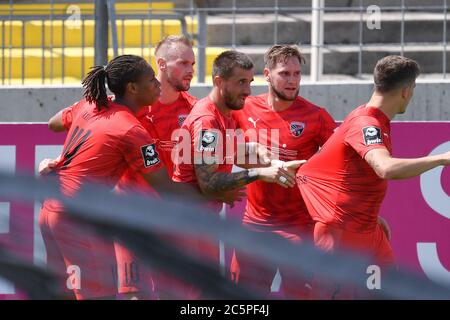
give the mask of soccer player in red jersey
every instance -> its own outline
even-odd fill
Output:
[[[160,85],[150,65],[141,56],[123,55],[114,59],[106,66],[95,66],[83,81],[85,99],[59,112],[49,120],[49,127],[55,131],[69,130],[61,156],[54,170],[59,179],[62,192],[68,196],[74,196],[85,183],[98,182],[113,188],[128,167],[140,173],[162,194],[164,190],[177,190],[189,192],[178,184],[173,185],[161,163],[155,142],[136,117],[140,109],[155,102],[160,93]],[[117,292],[116,277],[114,271],[116,264],[113,243],[99,238],[85,229],[75,224],[59,202],[49,199],[44,202],[39,221],[47,252],[49,266],[62,276],[66,275],[66,270],[79,269],[80,285],[72,288],[77,299],[114,298]],[[113,101],[107,97],[105,82],[115,95]]]
[[[156,140],[157,147],[161,151],[160,157],[167,170],[169,177],[172,177],[174,169],[171,153],[176,141],[172,135],[175,130],[179,129],[198,99],[188,93],[194,70],[195,58],[191,42],[187,37],[171,35],[161,40],[155,48],[155,54],[158,72],[157,77],[161,84],[161,94],[158,100],[150,106],[143,108],[137,116],[141,123]],[[147,268],[130,252],[120,244],[116,244],[116,253],[118,261],[119,285],[119,293],[128,294],[140,291],[139,298],[147,298],[145,291],[151,291],[149,287],[150,272],[144,272]],[[152,188],[139,173],[129,169],[123,176],[116,187],[116,191],[123,192],[127,189],[131,189],[146,194],[154,194]],[[188,297],[181,295],[173,296],[169,291],[183,293],[183,285],[170,277],[165,277],[160,273],[155,277],[156,273],[152,271],[155,288],[161,299],[173,297],[183,299]],[[129,277],[131,273],[135,277]],[[180,287],[174,289],[168,287]]]
[[[182,139],[176,147],[185,146],[182,159],[178,159],[175,163],[174,181],[187,183],[195,185],[202,194],[217,197],[239,191],[242,187],[254,181],[259,180],[278,184],[284,188],[294,187],[294,182],[288,169],[272,166],[246,169],[240,172],[232,172],[232,166],[236,163],[237,145],[234,132],[237,127],[236,123],[231,114],[233,110],[239,110],[243,108],[245,100],[250,94],[250,84],[253,80],[253,63],[245,54],[234,51],[225,51],[214,60],[213,69],[213,88],[209,95],[197,103],[183,124],[180,134]],[[189,244],[218,264],[219,258],[219,249],[217,244],[208,244],[203,241]],[[246,155],[256,152],[262,156],[267,156],[267,149],[258,145],[246,144]],[[217,212],[221,211],[222,203],[212,200],[209,205]],[[245,163],[238,163],[239,166],[245,166]],[[255,151],[252,146],[256,146]]]
[[[171,35],[166,37],[159,42],[155,49],[155,54],[158,73],[157,78],[161,84],[161,94],[158,100],[150,106],[143,108],[137,116],[143,125],[156,140],[158,148],[162,151],[161,158],[167,170],[169,176],[172,177],[174,169],[172,158],[172,153],[173,147],[177,142],[172,135],[175,130],[179,129],[194,105],[197,101],[197,98],[189,94],[190,84],[193,77],[195,58],[191,42],[187,37]],[[148,188],[148,184],[132,171],[128,171],[124,176],[119,183],[118,188],[137,186],[141,188]]]
[[[190,40],[184,36],[171,35],[161,40],[155,48],[155,54],[158,70],[157,78],[160,82],[161,94],[158,100],[150,106],[146,106],[137,112],[136,116],[144,127],[155,140],[162,164],[166,167],[169,177],[173,175],[173,163],[171,157],[172,148],[177,142],[173,140],[172,133],[179,128],[197,100],[188,93],[193,75],[193,67],[195,63],[195,57]],[[182,288],[179,290],[163,289],[173,282],[176,287],[176,280],[172,280],[167,277],[159,277],[155,287],[153,272],[143,272],[148,269],[130,252],[120,244],[116,243],[116,255],[118,263],[119,285],[119,293],[125,297],[134,298],[150,298],[154,292],[151,288],[157,288],[158,295],[162,298],[169,297],[168,291],[176,291],[183,292]],[[139,173],[129,168],[123,175],[116,186],[116,192],[123,193],[128,190],[158,197],[158,195],[150,184]],[[48,172],[57,161],[46,159],[41,163],[42,173]],[[185,298],[185,296],[176,296],[176,298]]]
[[[208,96],[197,103],[185,121],[180,132],[182,139],[184,133],[188,133],[190,150],[187,161],[183,158],[178,159],[175,164],[174,181],[195,184],[202,193],[213,197],[225,192],[237,190],[249,183],[259,179],[278,184],[285,188],[293,187],[290,172],[282,168],[273,166],[261,168],[248,169],[237,173],[231,173],[232,166],[235,162],[237,144],[233,143],[236,137],[231,134],[237,128],[235,120],[231,117],[231,111],[241,109],[244,105],[245,100],[250,94],[250,84],[253,80],[253,63],[245,54],[234,51],[225,51],[214,60],[213,71],[213,81],[214,87]],[[258,152],[267,162],[269,153],[259,145],[253,150],[252,145],[246,144],[246,152]],[[178,147],[187,144],[180,140]],[[229,151],[228,146],[234,146]],[[285,177],[280,181],[279,176]]]
[[[174,169],[174,165],[172,159],[172,150],[177,141],[172,136],[175,130],[180,128],[198,99],[188,93],[193,75],[194,71],[195,57],[190,40],[184,36],[168,36],[161,41],[155,49],[155,55],[157,60],[158,72],[158,79],[160,80],[162,93],[157,102],[151,106],[150,115],[157,136],[159,140],[160,149],[163,151],[164,161],[170,176],[172,177]]]
[[[411,159],[392,158],[392,150],[390,124],[395,115],[404,113],[413,95],[416,78],[419,74],[419,66],[415,61],[401,56],[387,56],[377,62],[374,71],[375,88],[370,100],[350,113],[320,151],[298,170],[297,182],[310,214],[315,222],[314,233],[314,241],[319,248],[331,252],[337,249],[352,249],[363,252],[372,257],[373,261],[381,267],[388,267],[394,264],[393,252],[384,232],[377,222],[378,213],[386,191],[388,179],[405,179],[419,175],[438,166],[450,164],[450,151],[443,154]],[[321,296],[321,298],[330,298],[330,296]]]
[[[301,63],[305,60],[296,46],[275,45],[266,52],[264,75],[269,85],[269,92],[258,96],[251,96],[246,99],[244,109],[232,113],[240,128],[244,130],[247,140],[265,144],[274,154],[278,154],[281,161],[310,159],[331,135],[336,126],[333,119],[326,110],[299,96],[301,76]],[[257,232],[272,232],[297,243],[304,239],[312,239],[313,222],[308,213],[298,188],[283,189],[279,186],[259,180],[247,185],[247,202],[243,220],[243,225]],[[269,293],[273,279],[277,271],[278,265],[269,265],[237,251],[233,258],[231,270],[233,279],[244,286],[257,288],[262,292]],[[280,270],[283,290],[287,298],[307,298],[309,289],[304,281],[296,281],[296,277],[290,277],[288,270]]]

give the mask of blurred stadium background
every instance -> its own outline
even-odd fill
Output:
[[[248,53],[255,62],[256,79],[253,94],[264,92],[266,87],[262,77],[263,55],[269,46],[278,43],[298,44],[306,57],[300,94],[326,108],[339,121],[355,107],[365,102],[371,91],[371,72],[376,60],[390,54],[401,54],[419,61],[422,71],[413,101],[406,114],[397,118],[393,126],[394,153],[398,156],[411,157],[450,150],[450,108],[448,102],[450,91],[448,76],[450,65],[447,43],[450,37],[448,0],[186,0],[164,1],[103,0],[87,1],[49,0],[1,0],[0,6],[0,170],[10,172],[27,172],[35,176],[38,164],[44,157],[53,157],[59,154],[64,135],[50,133],[42,123],[59,110],[79,99],[82,93],[80,81],[92,65],[104,63],[117,54],[132,53],[148,58],[154,67],[153,52],[155,44],[166,35],[183,33],[194,39],[197,68],[190,92],[197,97],[204,97],[210,89],[212,60],[221,52],[231,48]],[[393,230],[392,245],[401,265],[440,284],[450,285],[450,170],[438,168],[420,177],[404,181],[391,182],[382,212]],[[36,222],[40,203],[24,204],[0,194],[0,244],[39,266],[45,265],[45,251]],[[7,281],[0,281],[0,298],[20,297],[14,285]],[[232,209],[225,208],[224,213],[231,219],[239,219],[243,204]]]

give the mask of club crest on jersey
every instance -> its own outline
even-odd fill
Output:
[[[208,130],[202,130],[200,134],[199,152],[200,151],[214,152],[217,144],[218,137],[218,133]]]
[[[295,137],[299,137],[303,132],[305,128],[305,123],[301,122],[291,122],[290,124],[290,128],[291,134]]]
[[[145,168],[158,164],[160,161],[158,157],[158,152],[156,151],[155,144],[149,144],[151,145],[142,146],[141,148],[141,152],[143,157],[144,163]]]
[[[368,126],[370,127],[365,127],[362,129],[363,133],[363,137],[365,145],[368,146],[376,144],[382,144],[383,142],[382,138],[381,129],[377,127],[373,126]]]
[[[188,115],[184,114],[180,115],[178,115],[178,125],[181,127]]]

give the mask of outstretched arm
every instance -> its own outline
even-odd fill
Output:
[[[194,167],[197,180],[200,188],[204,194],[211,195],[215,195],[235,189],[238,189],[258,179],[257,169],[251,169],[233,173],[217,172],[217,165],[213,164],[196,164]]]
[[[450,151],[442,154],[410,159],[396,158],[392,158],[387,149],[382,148],[378,149],[374,149],[368,152],[367,153],[364,158],[381,179],[404,179],[417,176],[438,166],[443,165],[445,166],[450,165]]]
[[[217,172],[217,165],[199,164],[194,166],[198,182],[201,189],[205,194],[209,194],[211,195],[229,191],[235,189],[240,188],[258,179],[270,183],[276,183],[285,188],[293,187],[295,184],[295,175],[296,169],[305,161],[293,161],[284,163],[284,166],[274,165],[267,167],[249,169],[233,173],[229,173]]]

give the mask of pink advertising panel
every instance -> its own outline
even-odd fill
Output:
[[[424,272],[430,277],[433,277],[428,273],[434,273],[436,277],[450,284],[450,168],[441,166],[418,177],[405,180],[390,181],[387,193],[381,211],[381,215],[386,218],[392,228],[392,246],[399,263],[414,270]],[[411,158],[450,151],[450,123],[428,122],[415,122],[413,123],[394,123],[392,127],[393,155],[397,157]]]
[[[450,283],[450,169],[439,167],[420,177],[398,181],[390,181],[387,194],[380,213],[388,222],[392,231],[392,245],[399,264],[415,271],[422,273],[435,280]],[[49,131],[46,124],[12,124],[2,123],[0,127],[0,170],[36,172],[37,165],[44,157],[54,157],[59,154],[65,137],[64,133],[56,134]],[[39,204],[26,204],[11,202],[0,195],[0,244],[9,248],[15,253],[39,265],[45,265],[45,251],[37,224]],[[450,122],[393,122],[392,127],[392,136],[394,157],[417,157],[450,150]],[[14,299],[23,297],[13,285],[0,279],[0,299]],[[227,207],[227,215],[231,218],[240,219],[245,201],[231,209]]]
[[[24,171],[34,174],[38,163],[45,157],[53,157],[59,153],[65,137],[64,133],[54,134],[48,129],[47,124],[12,124],[0,123],[0,170],[12,172]],[[0,195],[0,245],[10,248],[13,253],[36,263],[45,264],[45,251],[42,239],[40,235],[37,223],[37,214],[39,210],[39,203],[22,203],[15,201],[11,202]],[[14,286],[4,281],[0,281],[0,299],[20,298],[21,296]]]

